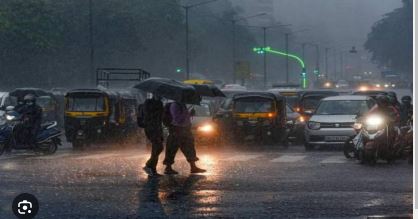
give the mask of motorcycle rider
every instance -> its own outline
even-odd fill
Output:
[[[391,143],[391,145],[395,142],[396,138],[395,127],[398,126],[400,119],[399,111],[397,110],[395,106],[391,104],[390,99],[387,95],[380,94],[375,98],[377,103],[374,107],[372,107],[368,113],[369,115],[375,113],[380,114],[386,118],[387,119],[388,129],[389,140]]]
[[[400,109],[400,122],[401,126],[405,126],[406,125],[408,120],[412,114],[413,112],[413,105],[411,104],[412,100],[411,96],[403,96],[401,100],[402,103]]]
[[[32,146],[33,148],[36,143],[36,141],[37,135],[41,127],[42,119],[42,108],[38,105],[36,103],[36,99],[35,95],[31,94],[27,94],[24,98],[25,106],[23,109],[22,116],[23,122],[23,126],[27,134],[25,139],[25,143]]]
[[[20,114],[21,113],[23,112],[25,107],[26,107],[26,105],[24,101],[23,97],[19,96],[18,98],[17,96],[17,103],[15,107],[14,106],[14,111],[15,111]]]

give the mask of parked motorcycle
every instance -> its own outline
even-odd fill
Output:
[[[56,152],[58,145],[61,145],[60,137],[63,133],[58,129],[56,121],[42,124],[37,139],[35,146],[30,145],[20,142],[17,138],[16,128],[22,123],[22,116],[18,113],[14,111],[10,111],[5,114],[3,122],[4,123],[0,128],[0,155],[4,153],[5,150],[32,150],[37,153],[48,154],[52,154]]]
[[[355,137],[347,141],[344,147],[344,155],[349,158],[356,157],[363,165],[364,163],[375,164],[378,159],[386,160],[389,163],[393,161],[396,157],[396,151],[398,151],[397,144],[395,143],[400,135],[400,131],[397,127],[394,132],[389,132],[389,119],[381,115],[373,114],[359,119],[354,125],[354,127],[358,133]]]

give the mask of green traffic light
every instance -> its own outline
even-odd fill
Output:
[[[177,73],[181,73],[182,71],[182,69],[181,68],[177,68],[176,71]]]

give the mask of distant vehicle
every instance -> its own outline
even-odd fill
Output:
[[[391,91],[375,90],[371,90],[367,91],[357,91],[353,92],[353,95],[363,95],[371,97],[374,99],[377,97],[375,96],[382,95],[387,95],[391,94],[395,96],[395,97],[397,96],[395,92]]]
[[[214,123],[212,118],[214,114],[213,109],[210,101],[203,101],[198,105],[194,105],[192,106],[196,114],[192,118],[192,130],[194,134],[196,143],[198,145],[213,144],[217,142],[218,136],[218,129],[216,124]]]
[[[246,87],[239,84],[227,84],[221,89],[226,90],[247,90],[247,88]]]
[[[362,115],[370,110],[376,103],[371,97],[364,96],[348,95],[346,96],[340,96],[328,97],[321,100],[316,110],[312,113],[312,117],[307,121],[307,125],[305,127],[305,146],[306,150],[311,150],[317,145],[342,145],[350,138],[356,135],[356,133],[353,127],[357,116]]]
[[[295,142],[299,143],[303,142],[304,137],[304,133],[305,121],[304,117],[300,115],[300,114],[296,112],[288,105],[287,104],[286,111],[287,119],[287,123],[291,123],[291,129],[289,135],[289,139]]]
[[[265,142],[270,141],[278,143],[284,140],[284,133],[286,126],[286,106],[284,97],[267,92],[245,92],[247,93],[235,94],[230,101],[227,106],[223,106],[229,110],[219,112],[215,115],[215,119],[220,128],[221,134],[228,135],[232,135],[235,141],[241,142],[249,138]]]
[[[117,92],[108,90],[92,89],[76,89],[68,92],[65,97],[65,132],[67,140],[72,143],[74,149],[79,149],[92,143],[103,142],[114,140],[121,142],[126,140],[131,137],[137,137],[138,131],[138,127],[136,123],[137,115],[137,109],[138,103],[136,97],[127,93]]]
[[[275,93],[273,94],[284,96],[286,99],[287,104],[294,110],[296,111],[298,100],[299,97],[298,92],[302,90],[298,89],[295,89],[297,88],[292,89],[274,88],[273,89],[269,89],[268,92]]]
[[[318,105],[321,99],[332,96],[338,96],[339,94],[338,92],[329,90],[305,90],[307,91],[302,91],[298,92],[298,96],[299,96],[297,105],[296,110],[299,113],[304,116],[305,119],[308,119],[309,115],[313,113]]]
[[[273,90],[274,88],[281,89],[300,89],[301,87],[301,85],[299,84],[283,83],[275,83],[277,84],[273,84],[272,86]]]
[[[345,80],[340,80],[336,83],[335,87],[339,89],[344,89],[349,88],[349,83]]]

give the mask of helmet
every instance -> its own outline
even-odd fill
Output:
[[[389,100],[388,96],[381,94],[380,94],[376,96],[376,100],[378,104],[378,105],[383,106],[387,106],[389,104]]]
[[[404,104],[407,103],[411,103],[412,101],[412,100],[411,96],[403,96],[401,100],[403,104],[404,102]]]
[[[36,99],[35,95],[31,94],[28,94],[24,96],[24,101],[26,104],[30,103],[28,104],[32,104],[36,103]]]

